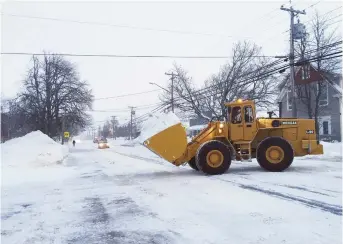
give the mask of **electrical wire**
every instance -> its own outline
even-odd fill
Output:
[[[203,89],[204,92],[207,92],[209,88],[210,87],[208,87],[198,90],[196,95],[200,95],[199,91],[200,93]],[[273,61],[273,62],[265,66],[267,66],[267,67],[271,65],[276,65],[274,64],[280,63],[280,60],[276,60],[278,61]],[[155,104],[158,105],[163,106],[166,104],[162,103],[160,104]],[[151,114],[151,111],[147,113],[146,112],[145,116],[149,114],[150,112]],[[111,112],[113,111],[108,111],[104,110],[103,112]],[[252,73],[254,72],[249,72]],[[111,98],[113,97],[108,97]],[[127,109],[126,111],[128,111]]]
[[[288,69],[290,66],[288,63],[287,65],[280,66],[272,70],[270,70],[252,78],[255,79],[263,79],[275,74],[277,74],[279,71]],[[209,86],[202,89],[197,90],[191,93],[188,97],[189,98],[196,95],[198,96],[207,93],[207,96],[201,98],[196,100],[209,98],[209,97],[214,95],[218,93],[210,93],[211,91],[211,86]],[[343,55],[336,55],[342,53],[342,51],[338,51],[340,52],[336,52],[324,55],[320,57],[316,57],[301,61],[303,62],[305,61],[309,62],[313,61],[330,59],[340,57]],[[146,113],[136,118],[136,121],[140,121],[140,122],[147,118],[152,112],[157,111],[162,109],[162,111],[165,107],[170,105],[170,103],[166,104],[162,102],[161,105],[153,110]],[[338,41],[338,42],[331,44],[321,46],[319,50],[320,50],[326,47],[333,47],[342,43],[342,41]],[[186,98],[178,98],[173,101],[177,104],[177,103],[182,101]],[[271,67],[277,63],[281,64],[280,63],[276,61],[275,61],[271,63],[269,67]],[[315,50],[310,50],[306,53],[315,52],[318,50],[316,48]],[[219,84],[216,84],[212,86],[212,92],[213,90],[213,86],[217,86]],[[256,73],[256,70],[252,72]]]
[[[282,71],[287,69],[291,66],[288,64],[281,67],[278,67],[273,70],[269,71],[254,77],[252,78],[259,79],[263,79],[268,77],[274,74],[276,74],[280,71]],[[304,60],[303,62],[305,61],[309,62],[313,61],[330,59],[330,58],[334,58],[342,56],[343,55],[332,56],[343,52],[341,51],[339,52],[332,53],[319,57],[320,58],[316,57],[311,59]],[[208,98],[215,94],[209,94],[209,96],[206,96],[205,99]],[[196,95],[204,95],[204,93],[199,93]],[[208,92],[209,88],[208,86],[205,90]],[[180,98],[180,102],[182,100],[184,100],[184,98]],[[217,84],[214,85],[217,86]],[[193,95],[192,93],[191,97]]]
[[[321,15],[318,16],[321,17],[322,17],[328,14],[341,8],[343,7],[341,5],[340,7],[330,10]],[[267,42],[273,39],[275,39],[273,38],[279,35],[279,34],[275,34],[277,35],[274,35],[264,41],[261,45],[261,46],[265,44]],[[289,32],[290,31],[289,29],[284,31],[280,34],[282,34]],[[301,24],[305,24],[310,22],[313,20],[309,20],[304,22]]]
[[[148,112],[137,118],[136,119],[135,121],[139,120],[137,121],[141,122],[145,120],[145,119],[149,117],[149,113],[150,115],[155,110]],[[163,108],[170,105],[170,103],[166,103],[168,104],[163,104],[156,110],[155,111],[163,109],[165,109]],[[209,89],[207,88],[206,87],[206,91],[203,91],[207,93],[208,96]],[[196,91],[197,95],[201,95],[197,92],[199,91]],[[194,96],[194,92],[195,93],[194,91],[191,95],[192,96]],[[178,99],[177,99],[173,102],[178,102]],[[180,98],[180,100],[183,100],[183,98]],[[215,94],[211,94],[209,95],[213,95]],[[204,98],[205,97],[201,98],[204,99]],[[256,78],[258,78],[257,76]]]
[[[87,112],[126,112],[132,110],[129,108],[125,109],[113,109],[97,110],[87,110]],[[153,103],[155,104],[150,104],[146,105],[138,106],[135,107],[136,110],[140,110],[152,107],[155,107],[153,106],[160,104],[158,103]]]
[[[305,10],[309,9],[315,6],[321,2],[321,0],[309,6],[304,9]]]
[[[108,54],[87,54],[65,53],[49,53],[51,54],[45,53],[23,52],[1,52],[1,55],[14,55],[45,56],[56,56],[77,57],[96,57],[117,58],[162,58],[183,59],[227,59],[232,57],[234,57],[230,55],[226,56],[183,56],[161,55],[130,55]],[[262,58],[275,57],[275,55],[256,55],[254,56],[250,56],[248,57],[255,58]]]
[[[160,89],[154,89],[156,90],[144,91],[146,92],[133,93],[120,95],[116,96],[106,97],[96,98],[92,100],[105,100],[109,99],[118,98],[124,97],[137,95],[150,93],[158,91],[160,91]]]
[[[282,67],[279,67],[275,69],[262,74],[260,76],[256,76],[255,79],[263,79],[271,76],[277,73],[281,70],[285,70],[289,68],[290,66],[289,64]],[[343,56],[341,55],[335,55],[343,52],[341,51],[339,52],[331,53],[324,56],[318,58],[318,57],[310,59],[304,60],[309,62],[312,61],[317,61],[318,59],[323,60],[335,58]],[[207,86],[206,91],[207,95],[197,99],[198,102],[202,100],[207,99],[212,96],[216,94],[212,93],[208,94],[209,92],[209,90]],[[140,122],[147,118],[147,115],[153,112],[154,111],[152,111],[143,115],[138,118]],[[175,104],[173,105],[178,105],[178,102],[180,102],[184,100],[184,98],[177,98],[174,102]],[[194,91],[193,93],[189,96],[194,96]],[[202,95],[199,93],[197,93],[197,95]],[[165,105],[167,106],[171,103],[169,103]],[[160,106],[163,107],[163,105]]]
[[[186,31],[176,30],[162,29],[158,29],[147,27],[142,27],[126,25],[121,25],[108,23],[100,22],[86,21],[82,21],[67,19],[54,18],[46,17],[33,16],[5,13],[1,13],[1,15],[5,16],[31,19],[46,20],[50,21],[67,22],[79,24],[82,24],[95,25],[113,27],[118,28],[122,28],[140,30],[157,32],[174,33],[179,34],[196,35],[209,36],[213,36],[229,38],[237,38],[237,37],[229,35],[222,34],[208,33],[200,32]],[[244,38],[249,39],[253,37],[246,37],[242,36],[239,38]]]

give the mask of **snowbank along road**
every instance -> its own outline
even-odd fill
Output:
[[[69,149],[69,155],[63,163],[42,167],[29,167],[12,170],[3,167],[2,206],[2,243],[148,243],[288,243],[335,244],[341,243],[342,191],[342,182],[340,144],[325,145],[326,154],[322,156],[298,158],[287,171],[280,173],[264,172],[254,159],[251,163],[233,162],[227,174],[216,176],[206,176],[193,170],[187,166],[178,168],[162,160],[140,145],[122,146],[124,140],[110,141],[111,148],[100,150],[90,141],[84,141]]]

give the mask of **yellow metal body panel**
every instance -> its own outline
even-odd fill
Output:
[[[166,160],[172,163],[177,159],[181,157],[185,152],[187,148],[187,142],[186,131],[184,127],[179,123],[164,130],[158,133],[145,141],[143,144],[152,151]]]
[[[321,144],[317,145],[317,141],[315,140],[302,140],[302,148],[306,150],[307,150],[308,154],[314,155],[319,154],[323,154],[323,146]]]
[[[232,124],[231,122],[230,127],[230,138],[232,141],[243,140],[244,138],[243,129],[243,125],[241,124]]]

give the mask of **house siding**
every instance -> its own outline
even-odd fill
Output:
[[[321,106],[319,116],[320,118],[329,117],[330,123],[330,135],[320,135],[320,139],[325,140],[334,140],[341,141],[342,137],[341,132],[341,127],[340,106],[341,106],[339,98],[333,95],[337,95],[337,91],[330,85],[328,83],[328,104],[324,106]],[[297,111],[297,118],[309,118],[306,107],[300,99],[296,99]],[[292,111],[287,109],[287,91],[284,96],[280,100],[282,103],[281,108],[282,106],[282,112],[281,117],[286,118],[292,118]],[[300,84],[299,79],[301,76],[299,78],[299,71],[297,74],[297,84]],[[315,83],[311,78],[311,82],[304,82],[303,84]],[[311,74],[310,78],[317,77],[317,73],[316,76]],[[320,126],[322,126],[323,120],[320,120]],[[339,80],[335,83],[339,84]]]

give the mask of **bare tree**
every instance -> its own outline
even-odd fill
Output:
[[[84,110],[91,109],[93,97],[86,81],[81,81],[74,65],[59,55],[44,55],[43,61],[33,55],[32,62],[32,66],[29,70],[27,75],[23,83],[23,91],[18,94],[18,105],[25,113],[33,125],[35,130],[40,130],[52,137],[62,133],[62,119],[64,119],[66,129],[77,131],[87,126],[90,122],[90,117]]]
[[[262,56],[261,49],[254,44],[247,42],[239,42],[233,47],[231,60],[221,68],[218,74],[212,76],[204,82],[204,86],[200,91],[196,89],[191,77],[187,76],[187,72],[180,67],[174,64],[174,70],[177,74],[174,84],[176,107],[180,109],[183,114],[188,113],[193,113],[203,118],[210,119],[205,113],[209,112],[216,117],[221,116],[226,117],[226,113],[225,102],[233,101],[239,98],[242,98],[255,100],[256,104],[261,107],[267,107],[272,105],[276,87],[276,83],[272,81],[272,75],[265,75],[271,69],[270,60]],[[170,102],[170,95],[165,91],[161,99],[166,105]]]
[[[111,124],[110,121],[106,121],[104,125],[103,124],[102,134],[105,138],[109,137],[111,128]]]

